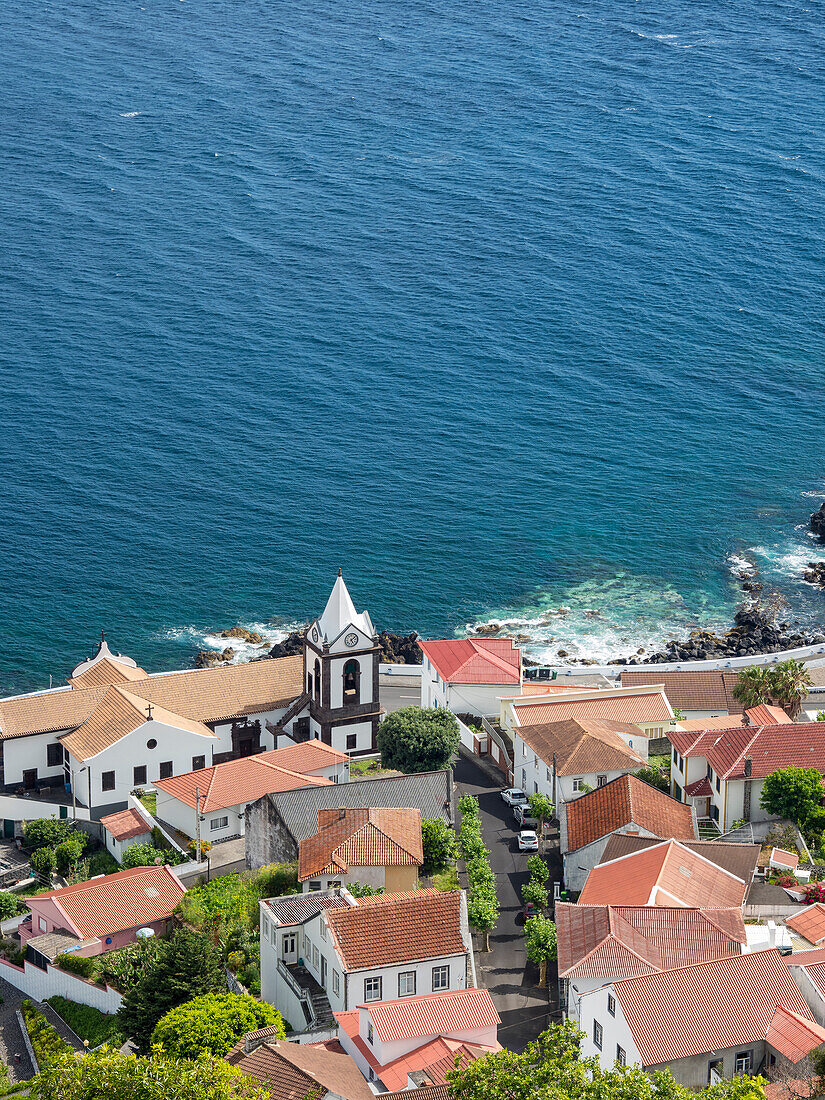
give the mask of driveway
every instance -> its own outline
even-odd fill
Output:
[[[503,1047],[519,1052],[553,1022],[558,1022],[556,987],[551,977],[549,993],[538,985],[538,968],[527,960],[521,915],[521,887],[527,880],[527,854],[518,852],[515,826],[510,808],[500,799],[501,787],[471,760],[460,757],[455,766],[454,775],[458,797],[466,793],[478,796],[483,837],[489,851],[500,908],[499,921],[490,938],[491,952],[476,951],[476,965],[479,971],[479,983],[487,986],[502,1021],[497,1034]]]

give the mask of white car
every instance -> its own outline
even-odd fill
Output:
[[[527,803],[527,796],[523,790],[516,788],[502,790],[501,795],[502,800],[509,806],[515,806]]]
[[[536,832],[529,830],[523,830],[519,833],[518,842],[519,851],[538,851],[538,838]]]
[[[524,803],[516,804],[513,811],[515,820],[518,826],[522,829],[536,829],[538,825],[538,821],[532,814],[529,803]]]

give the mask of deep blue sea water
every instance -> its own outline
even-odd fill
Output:
[[[0,691],[43,686],[90,652],[98,629],[151,670],[181,666],[214,628],[263,622],[271,632],[319,611],[340,564],[357,602],[382,626],[448,635],[479,619],[506,618],[548,654],[560,646],[597,656],[626,652],[693,625],[725,625],[739,598],[729,555],[752,560],[804,621],[825,619],[825,595],[799,583],[800,564],[817,553],[800,526],[825,493],[822,386],[825,357],[825,3],[789,0],[532,2],[261,0],[5,0],[0,11],[0,320]]]

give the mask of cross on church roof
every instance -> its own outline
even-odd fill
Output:
[[[148,720],[152,720],[152,712],[153,706],[150,702],[147,705],[147,714]]]

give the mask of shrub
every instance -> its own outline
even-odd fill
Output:
[[[377,896],[384,893],[383,887],[374,887],[368,884],[364,884],[354,881],[347,884],[347,890],[355,897],[359,898]]]
[[[446,869],[455,859],[457,852],[456,836],[452,828],[441,818],[421,820],[422,835],[423,855],[422,875],[431,876]]]
[[[197,840],[191,840],[188,846],[188,852],[191,858],[195,859],[197,855]],[[202,839],[201,844],[201,852],[202,856],[206,855],[211,849],[211,842]]]
[[[427,709],[411,705],[391,713],[380,723],[376,739],[384,767],[412,773],[442,769],[448,766],[451,758],[458,748],[460,736],[457,720],[449,711],[442,709]]]
[[[44,847],[38,849],[33,852],[30,858],[30,863],[33,870],[38,874],[48,879],[51,875],[54,869],[55,863],[55,856],[54,851],[50,848]]]
[[[64,1053],[72,1049],[60,1037],[56,1030],[49,1024],[45,1016],[35,1008],[30,1000],[24,1000],[21,1005],[21,1010],[35,1057],[40,1066],[44,1067]]]
[[[97,957],[97,971],[101,980],[124,994],[131,990],[151,964],[161,949],[162,941],[155,938],[149,938]]]
[[[786,887],[793,888],[798,887],[799,883],[792,874],[781,874],[774,880],[775,884],[781,887]]]
[[[5,891],[0,891],[0,921],[14,917],[18,910],[18,900],[15,895]]]
[[[474,796],[466,795],[459,800],[459,808],[463,816],[459,836],[459,846],[466,864],[470,888],[468,894],[468,915],[470,923],[483,934],[485,950],[489,949],[489,933],[498,921],[499,906],[495,890],[495,880],[489,861],[489,856],[482,840],[478,801]]]
[[[662,774],[659,770],[650,767],[646,767],[636,771],[635,776],[644,782],[662,791],[667,793],[669,789],[669,782],[666,776]]]
[[[229,952],[227,962],[229,969],[236,973],[244,967],[246,963],[246,956],[244,952],[239,950]]]
[[[284,863],[261,866],[249,883],[252,889],[261,899],[295,893],[299,891],[297,863]]]
[[[164,864],[164,853],[148,843],[131,845],[124,851],[122,861],[122,868],[130,868]]]
[[[23,828],[24,838],[27,846],[36,849],[47,847],[54,849],[71,835],[76,834],[80,839],[81,845],[85,846],[86,834],[77,828],[74,822],[62,819],[43,818],[24,823]]]
[[[96,972],[95,963],[93,959],[78,955],[74,953],[65,953],[57,956],[55,960],[56,965],[69,972],[80,976],[87,979],[94,979]]]
[[[84,848],[76,832],[58,845],[54,852],[55,862],[58,872],[65,876],[79,860]]]
[[[825,882],[812,882],[805,887],[803,892],[806,903],[825,902]]]
[[[61,996],[55,995],[47,999],[47,1002],[78,1036],[82,1040],[87,1040],[92,1049],[106,1042],[116,1043],[119,1047],[122,1041],[115,1017],[104,1013],[90,1006],[79,1004]]]
[[[222,1058],[245,1033],[276,1025],[279,1038],[284,1038],[285,1032],[282,1016],[272,1006],[249,997],[230,993],[200,996],[169,1011],[157,1022],[151,1041],[162,1045],[165,1053],[174,1057],[194,1059],[205,1052]]]

